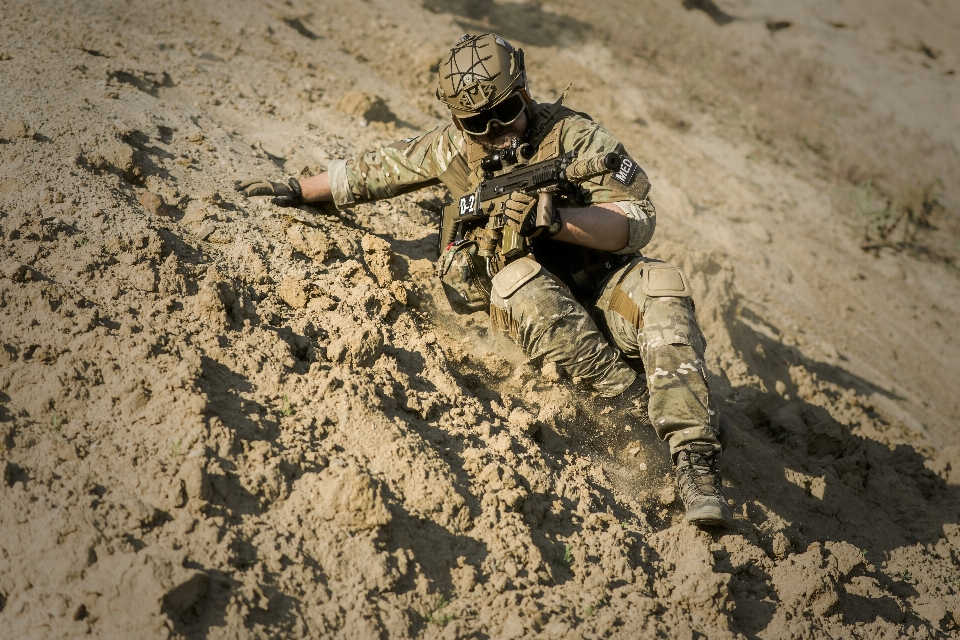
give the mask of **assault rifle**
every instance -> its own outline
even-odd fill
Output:
[[[552,199],[554,195],[573,195],[576,190],[575,184],[601,174],[613,172],[622,173],[626,170],[632,179],[638,167],[631,159],[612,152],[578,160],[576,151],[570,151],[558,157],[531,164],[517,162],[517,150],[508,149],[483,159],[481,163],[485,178],[474,191],[461,196],[445,206],[442,215],[438,251],[438,255],[461,235],[465,223],[502,214],[500,205],[512,193],[519,191],[538,197],[538,204],[533,223],[535,227],[549,227],[552,221]],[[525,248],[525,238],[499,220],[493,225],[501,234],[499,254],[507,259]],[[517,163],[504,169],[504,160]]]

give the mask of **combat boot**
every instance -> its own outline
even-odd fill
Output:
[[[720,475],[715,466],[718,453],[712,445],[694,443],[685,446],[676,456],[676,476],[681,498],[686,508],[686,518],[688,522],[699,525],[712,525],[729,524],[733,517],[722,490]]]

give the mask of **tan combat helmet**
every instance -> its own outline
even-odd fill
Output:
[[[522,49],[515,48],[499,36],[492,34],[483,34],[478,36],[464,35],[439,65],[439,85],[436,96],[450,109],[453,116],[461,121],[489,109],[522,90],[526,99],[527,80]]]

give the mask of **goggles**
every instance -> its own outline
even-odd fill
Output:
[[[513,123],[523,113],[527,103],[521,94],[516,93],[496,105],[476,115],[464,118],[456,118],[466,133],[476,136],[488,135],[492,123],[497,122],[502,126],[507,126]]]

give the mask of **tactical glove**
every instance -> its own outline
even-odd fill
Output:
[[[535,211],[538,200],[538,198],[518,191],[512,193],[504,203],[503,208],[503,212],[506,219],[506,224],[519,234],[526,236],[533,232]]]
[[[240,192],[246,197],[261,196],[276,196],[270,201],[275,205],[283,207],[297,207],[303,203],[302,191],[298,181],[291,177],[287,183],[269,181],[264,179],[252,179],[244,181],[238,181],[235,186],[236,190]]]
[[[553,207],[551,194],[541,191],[536,198],[521,192],[513,192],[504,203],[504,208],[503,212],[506,219],[506,223],[520,235],[527,238],[536,237],[551,237],[559,232],[561,228],[561,222],[558,211]]]

